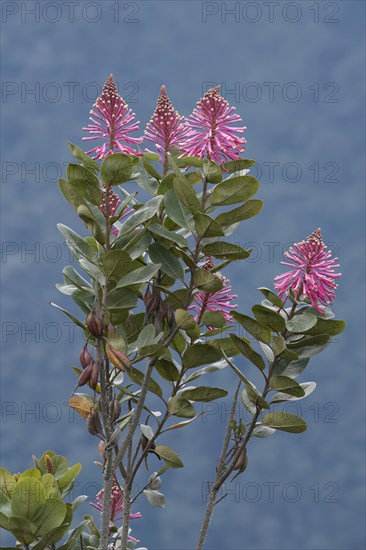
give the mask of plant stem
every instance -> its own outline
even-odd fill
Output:
[[[223,445],[217,465],[215,482],[210,490],[210,495],[200,532],[198,541],[197,550],[202,550],[204,545],[212,515],[214,510],[217,494],[221,486],[219,483],[221,477],[224,471],[227,452],[230,440],[230,437],[232,429],[232,423],[235,417],[235,413],[241,382],[239,382],[234,396],[228,421],[226,428]]]

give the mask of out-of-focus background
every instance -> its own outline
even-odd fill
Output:
[[[297,410],[308,420],[308,431],[300,435],[276,433],[274,437],[250,442],[248,472],[225,486],[226,497],[217,508],[206,546],[211,550],[267,549],[360,550],[364,547],[364,397],[363,330],[364,284],[363,263],[364,163],[364,3],[360,1],[144,1],[3,1],[1,5],[3,38],[2,107],[3,115],[1,203],[2,245],[1,464],[15,473],[31,466],[31,454],[41,455],[48,447],[84,465],[74,493],[93,496],[100,487],[100,472],[92,462],[97,459],[95,438],[86,433],[82,419],[69,413],[67,401],[75,379],[69,365],[77,363],[82,337],[47,301],[71,307],[71,301],[54,289],[64,265],[71,259],[55,224],[60,221],[82,231],[69,205],[59,194],[57,182],[71,158],[66,141],[81,145],[82,129],[87,123],[89,110],[108,75],[112,72],[123,96],[137,114],[142,130],[152,114],[161,83],[165,83],[172,101],[181,114],[188,115],[205,90],[213,84],[221,84],[222,95],[235,106],[248,128],[246,157],[259,161],[251,173],[260,179],[264,210],[237,233],[237,243],[254,248],[251,260],[230,266],[227,272],[244,313],[260,298],[256,286],[272,286],[273,277],[281,270],[282,251],[291,242],[302,240],[320,225],[325,239],[339,257],[343,274],[334,307],[337,317],[347,320],[347,330],[311,362],[302,380],[316,380],[319,388],[306,400],[297,402]],[[214,476],[214,457],[218,454],[228,405],[223,401],[201,407],[207,413],[189,429],[173,432],[163,440],[178,451],[188,466],[165,476],[163,487],[168,502],[165,509],[153,509],[141,498],[134,509],[142,511],[144,519],[134,522],[134,533],[149,550],[193,550],[206,500],[205,483]],[[213,380],[234,386],[233,372],[223,372]],[[11,539],[2,533],[1,543],[8,545]],[[88,514],[92,509],[86,503],[81,511]]]

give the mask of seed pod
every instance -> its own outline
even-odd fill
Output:
[[[145,293],[143,298],[145,305],[146,306],[151,298],[152,295],[151,294],[149,287],[148,287]]]
[[[172,309],[169,304],[167,304],[167,308],[166,317],[167,322],[170,329],[173,330],[175,327],[176,326],[175,315]]]
[[[160,295],[158,293],[154,293],[148,302],[146,306],[146,311],[148,315],[151,315],[157,312],[158,309],[161,301]]]
[[[88,350],[87,349],[87,345],[85,344],[80,353],[80,363],[84,370],[92,361],[92,357]]]
[[[109,345],[108,344],[106,350],[108,358],[111,362],[116,368],[120,370],[125,371],[131,367],[131,363],[129,359],[126,355],[119,351],[113,348]]]
[[[106,442],[103,440],[101,440],[98,445],[98,452],[102,459],[104,464],[106,460],[105,452]]]
[[[99,368],[98,364],[94,361],[93,360],[92,366],[92,370],[90,380],[90,384],[91,388],[95,390],[97,386],[98,382],[99,374]]]
[[[121,411],[121,405],[120,401],[117,400],[119,399],[114,398],[113,402],[112,417],[113,422],[117,420],[119,418]]]
[[[159,322],[163,322],[166,317],[167,311],[167,307],[164,301],[162,299],[159,304],[159,306],[157,314],[157,318]]]
[[[85,385],[90,380],[92,372],[92,364],[89,364],[81,373],[76,384],[74,389],[72,393],[74,393],[77,387]]]
[[[90,434],[93,435],[97,435],[102,433],[103,431],[99,415],[95,409],[93,408],[87,418],[87,428]]]
[[[103,326],[102,322],[99,317],[98,317],[94,311],[91,311],[87,317],[87,327],[90,333],[96,337],[98,337],[102,336],[103,332]]]

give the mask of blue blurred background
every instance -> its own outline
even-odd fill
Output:
[[[89,109],[110,72],[114,75],[121,93],[145,126],[154,108],[160,85],[164,82],[178,112],[187,116],[204,91],[213,83],[222,84],[222,94],[236,107],[248,128],[246,157],[259,161],[252,173],[260,178],[264,209],[259,216],[244,223],[235,241],[254,248],[252,259],[227,269],[242,312],[260,299],[256,286],[272,286],[273,276],[279,272],[282,252],[287,243],[302,240],[320,225],[325,239],[340,258],[343,273],[334,308],[338,318],[347,319],[347,330],[311,363],[301,380],[316,380],[318,389],[298,406],[310,429],[302,435],[278,434],[269,439],[251,441],[246,474],[226,486],[227,497],[217,508],[206,546],[212,550],[266,549],[357,550],[364,548],[364,401],[363,327],[364,290],[363,255],[364,172],[364,2],[351,0],[331,2],[200,2],[196,1],[2,2],[3,52],[2,95],[3,126],[1,200],[2,240],[2,277],[1,464],[15,473],[31,466],[31,454],[41,455],[48,447],[84,465],[74,494],[87,494],[92,498],[100,486],[95,439],[88,435],[80,418],[70,414],[66,404],[75,379],[69,365],[76,364],[82,337],[47,301],[73,307],[55,288],[62,269],[71,260],[55,225],[59,221],[83,231],[70,207],[59,194],[57,182],[71,158],[65,143],[69,140],[81,146],[82,128],[87,122]],[[167,474],[162,486],[168,500],[166,509],[153,509],[141,498],[136,506],[144,518],[133,525],[134,533],[149,550],[193,550],[205,504],[205,483],[214,477],[214,460],[218,453],[229,403],[203,407],[207,414],[186,430],[175,431],[163,439],[180,453],[188,467]],[[206,382],[233,386],[235,381],[231,372],[224,372]],[[3,545],[11,541],[2,533]],[[91,513],[86,503],[81,512]]]

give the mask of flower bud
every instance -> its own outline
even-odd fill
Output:
[[[99,415],[95,409],[93,408],[87,418],[87,428],[90,434],[93,435],[97,435],[102,433],[103,431]]]
[[[55,472],[55,467],[52,462],[51,458],[49,455],[45,455],[44,460],[46,473],[54,474]]]
[[[106,352],[109,359],[113,366],[120,370],[125,371],[131,367],[131,363],[128,357],[123,353],[113,348],[109,345],[107,345]]]
[[[86,344],[85,344],[80,353],[80,363],[84,370],[92,361],[92,357],[87,348]]]
[[[103,332],[103,326],[102,322],[98,316],[96,315],[94,311],[91,311],[88,316],[87,319],[87,327],[89,331],[93,336],[98,337],[102,336]]]

